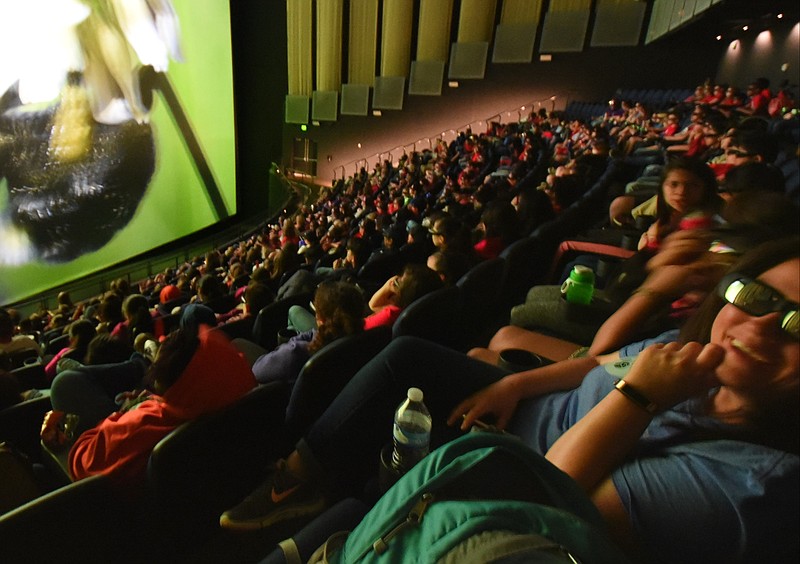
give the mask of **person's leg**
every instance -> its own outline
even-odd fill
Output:
[[[635,198],[626,195],[624,196],[620,196],[611,201],[609,208],[609,217],[612,225],[622,226],[631,223],[630,212],[635,206]]]
[[[461,431],[447,427],[445,422],[451,411],[461,400],[508,374],[505,370],[472,359],[463,354],[417,338],[399,337],[359,371],[312,427],[285,461],[279,461],[275,470],[264,483],[239,504],[221,515],[219,524],[226,528],[246,530],[261,528],[292,517],[319,513],[328,501],[353,493],[362,494],[366,484],[378,476],[380,449],[391,442],[394,411],[406,396],[409,387],[418,387],[423,390],[425,403],[433,418],[431,448],[459,435]]]
[[[293,329],[299,333],[302,333],[316,328],[316,319],[315,315],[302,306],[295,306],[290,306],[288,313],[288,328]]]
[[[79,415],[77,432],[78,434],[95,426],[118,408],[114,400],[118,393],[135,389],[139,385],[144,372],[143,367],[133,361],[119,364],[94,366],[60,372],[53,381],[51,387],[51,401],[53,409]]]
[[[524,349],[554,361],[562,360],[567,358],[580,347],[580,345],[535,331],[531,331],[515,326],[504,326],[491,339],[487,349],[478,349],[476,352],[470,351],[469,356],[486,361],[489,357],[483,354],[483,350],[494,356],[499,356],[500,351],[506,349]]]
[[[377,473],[380,449],[392,440],[393,413],[405,397],[409,387],[418,387],[423,391],[425,403],[433,417],[433,444],[455,436],[445,422],[451,411],[460,401],[506,375],[507,371],[472,359],[463,354],[420,339],[406,337],[396,339],[380,354],[359,371],[298,445],[298,451],[313,475],[326,476],[330,486],[347,491],[358,491],[368,479]]]

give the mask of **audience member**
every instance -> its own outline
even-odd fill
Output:
[[[696,323],[679,335],[673,333],[625,347],[614,355],[573,359],[514,375],[429,342],[399,338],[356,375],[290,454],[252,495],[220,517],[223,528],[254,529],[269,526],[293,516],[315,514],[340,496],[357,494],[372,475],[397,403],[410,385],[422,388],[436,428],[444,431],[443,422],[464,432],[480,419],[508,429],[574,479],[586,491],[608,523],[611,536],[638,561],[683,561],[688,550],[695,558],[734,561],[768,560],[797,551],[793,530],[763,526],[764,520],[795,522],[797,502],[798,366],[797,314],[795,305],[800,299],[800,243],[797,238],[761,248],[741,261],[706,304]]]

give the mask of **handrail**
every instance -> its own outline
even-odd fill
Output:
[[[381,160],[382,155],[388,153],[391,159],[393,164],[397,164],[393,161],[392,150],[399,153],[402,149],[402,154],[407,154],[407,148],[412,146],[412,151],[416,151],[416,145],[427,139],[429,145],[429,149],[433,147],[433,139],[439,140],[445,138],[447,133],[451,131],[455,138],[459,131],[464,131],[467,129],[476,129],[475,125],[480,125],[494,121],[501,121],[503,112],[510,116],[512,112],[517,112],[519,122],[522,122],[522,112],[530,112],[534,111],[534,105],[541,109],[546,102],[551,102],[551,107],[550,111],[554,111],[555,103],[559,96],[555,94],[540,100],[534,100],[517,107],[504,110],[483,119],[458,126],[457,128],[451,129],[423,137],[414,142],[407,143],[403,145],[399,145],[392,149],[380,151],[364,158],[362,157],[336,166],[335,169],[342,169],[342,179],[346,179],[346,170],[351,166],[355,167],[353,174],[357,173],[360,167],[358,165],[363,161],[369,162],[370,159],[376,159]]]

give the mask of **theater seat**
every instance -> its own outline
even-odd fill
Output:
[[[259,312],[253,325],[252,340],[257,344],[268,351],[273,350],[277,345],[277,334],[279,330],[287,327],[289,308],[294,305],[307,306],[313,297],[313,293],[303,293],[278,300],[266,306]]]
[[[33,388],[38,389],[45,389],[50,387],[46,376],[44,364],[39,360],[30,359],[34,361],[14,369],[10,372],[17,381],[21,390],[28,390]]]
[[[65,562],[98,563],[143,561],[139,548],[147,546],[150,540],[142,537],[131,520],[132,514],[125,502],[106,476],[98,475],[68,485],[53,491],[5,514],[0,517],[0,538],[2,542],[2,558],[4,562]]]
[[[299,438],[304,432],[323,412],[357,371],[382,350],[391,341],[392,329],[387,326],[380,326],[358,334],[341,338],[327,345],[318,351],[306,362],[295,383],[286,412],[286,425],[293,438]]]
[[[35,461],[39,459],[39,433],[44,416],[51,408],[49,391],[37,398],[31,399],[6,408],[0,411],[0,442],[8,441]]]
[[[148,511],[157,529],[179,550],[181,544],[217,529],[219,513],[237,503],[265,478],[268,463],[285,454],[292,448],[284,439],[283,421],[289,394],[284,383],[275,382],[256,387],[236,403],[221,411],[183,424],[158,443],[150,456],[147,471],[147,495]]]
[[[392,328],[393,339],[400,336],[414,336],[432,341],[447,347],[461,350],[463,341],[463,329],[461,321],[461,291],[456,285],[439,289],[420,297],[405,308],[395,322]]]
[[[461,289],[464,336],[463,349],[486,344],[491,336],[500,325],[500,320],[508,315],[508,309],[501,307],[501,293],[504,284],[506,264],[503,258],[495,258],[480,262],[467,272],[456,284]]]

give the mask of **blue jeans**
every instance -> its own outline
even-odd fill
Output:
[[[433,418],[431,449],[461,434],[460,430],[446,426],[446,420],[453,408],[465,398],[507,375],[509,371],[470,358],[462,353],[414,337],[401,337],[392,341],[388,347],[360,370],[298,444],[297,448],[304,462],[314,475],[324,481],[323,487],[342,493],[360,493],[365,483],[378,474],[380,448],[391,442],[394,412],[407,395],[408,387],[418,387],[423,391],[425,403]]]

